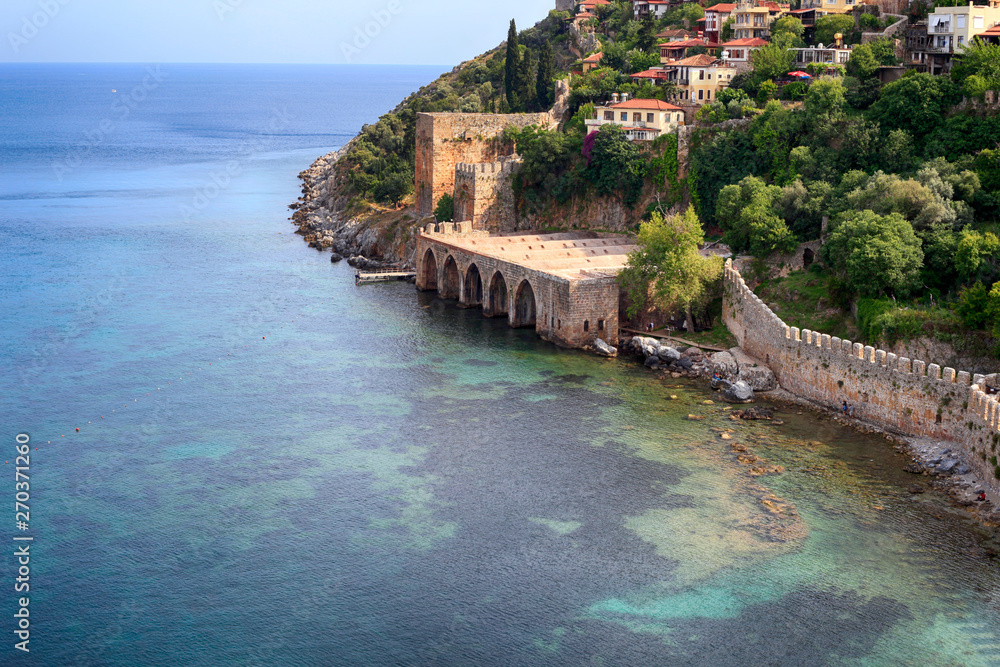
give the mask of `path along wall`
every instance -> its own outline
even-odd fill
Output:
[[[725,291],[722,319],[746,353],[770,366],[783,389],[836,410],[846,401],[854,406],[858,418],[909,435],[949,440],[958,445],[968,463],[983,480],[989,480],[995,491],[1000,489],[1000,482],[994,475],[999,470],[990,459],[996,455],[1000,441],[1000,405],[996,396],[984,394],[984,377],[918,360],[913,360],[857,343],[820,333],[788,326],[755,295],[729,259],[724,272]]]

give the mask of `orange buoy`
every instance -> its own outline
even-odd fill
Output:
[[[78,432],[81,430],[78,428],[76,428],[76,432]]]

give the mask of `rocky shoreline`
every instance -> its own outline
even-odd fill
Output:
[[[1000,499],[978,480],[970,467],[948,442],[907,436],[859,419],[846,417],[836,411],[793,394],[779,387],[769,369],[758,365],[738,349],[709,356],[697,347],[676,349],[652,337],[636,336],[622,341],[621,349],[630,353],[647,367],[666,378],[685,378],[711,381],[714,388],[720,389],[723,399],[731,403],[749,403],[756,399],[755,392],[767,393],[765,401],[807,410],[840,423],[862,433],[881,435],[911,461],[902,469],[914,476],[914,482],[908,491],[915,496],[933,488],[947,497],[954,509],[993,532],[1000,527]],[[748,419],[771,419],[770,411],[759,408],[731,412],[731,418]],[[746,384],[752,389],[749,400],[730,400],[725,391],[738,383]],[[978,500],[980,490],[986,492],[986,501]]]
[[[355,268],[372,270],[397,266],[409,262],[409,257],[387,256],[382,230],[370,224],[362,217],[349,217],[345,215],[349,203],[346,198],[337,193],[336,172],[337,163],[347,152],[353,144],[353,140],[340,149],[318,158],[310,167],[299,174],[299,178],[302,182],[302,194],[298,201],[288,206],[294,213],[290,219],[309,246],[321,252],[330,250],[333,263],[346,259]]]

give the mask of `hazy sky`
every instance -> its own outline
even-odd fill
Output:
[[[210,62],[455,65],[504,41],[510,18],[516,18],[520,30],[542,19],[554,5],[554,0],[507,0],[498,2],[459,0],[0,0],[0,62]]]

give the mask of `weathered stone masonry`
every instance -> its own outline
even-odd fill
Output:
[[[492,231],[515,228],[516,216],[513,193],[511,185],[511,175],[521,163],[520,159],[514,157],[496,162],[475,164],[459,163],[456,167],[454,190],[455,206],[454,219],[460,221],[471,221],[476,229]]]
[[[726,261],[723,319],[745,352],[763,362],[773,370],[781,386],[790,392],[835,409],[845,401],[853,405],[859,418],[890,427],[905,434],[949,440],[958,445],[980,479],[987,480],[995,491],[1000,488],[988,459],[996,454],[1000,440],[1000,405],[996,397],[984,394],[983,377],[907,358],[825,334],[788,326],[753,293],[730,261]]]
[[[618,342],[618,311],[620,291],[616,278],[622,260],[633,247],[631,241],[620,237],[587,233],[493,236],[483,231],[473,231],[471,222],[431,224],[417,239],[417,289],[435,290],[444,298],[456,299],[464,307],[481,307],[487,317],[506,317],[511,327],[531,327],[545,340],[567,347],[585,347],[600,338],[613,345]],[[576,269],[580,263],[594,268]]]
[[[551,113],[527,114],[421,113],[417,115],[416,130],[415,181],[417,213],[422,216],[431,215],[441,195],[454,193],[456,166],[460,163],[474,163],[495,162],[514,153],[514,147],[501,139],[505,129],[511,126],[522,128],[533,125],[550,130],[556,123]]]

